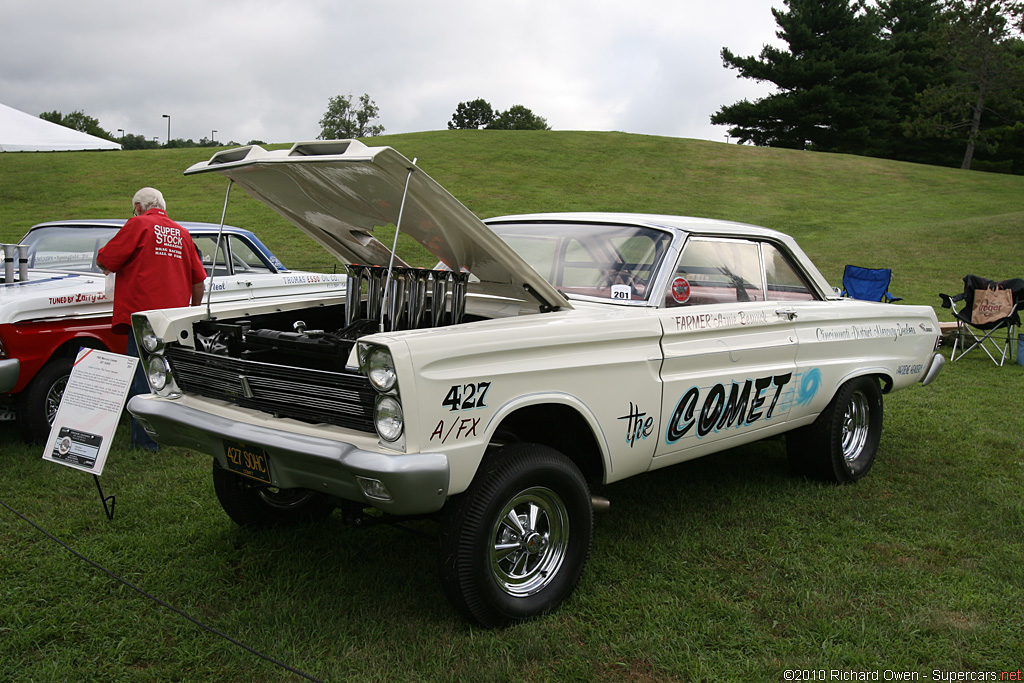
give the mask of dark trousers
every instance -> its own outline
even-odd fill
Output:
[[[158,450],[158,443],[150,437],[134,418],[131,418],[131,448],[143,448],[154,451]],[[145,367],[140,359],[129,390],[128,399],[136,395],[151,393],[146,376]],[[126,354],[131,357],[140,358],[139,352],[134,334],[129,332]]]

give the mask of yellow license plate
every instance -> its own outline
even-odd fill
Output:
[[[271,483],[271,479],[269,467],[269,458],[265,451],[261,448],[234,441],[225,440],[223,441],[228,469],[244,476],[269,484]]]

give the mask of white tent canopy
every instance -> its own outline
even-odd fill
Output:
[[[62,126],[0,104],[0,152],[42,151],[97,150],[120,150],[122,145]]]

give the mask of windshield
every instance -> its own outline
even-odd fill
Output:
[[[88,228],[48,227],[30,231],[20,243],[29,245],[28,264],[30,268],[100,274],[101,270],[96,263],[96,254],[118,231],[117,227],[96,227]]]
[[[491,229],[552,285],[566,296],[584,296],[623,301],[646,301],[649,294],[649,285],[658,269],[671,242],[671,233],[659,230],[633,226],[573,223],[490,224]]]

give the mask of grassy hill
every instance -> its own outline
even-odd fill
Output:
[[[130,450],[123,420],[101,480],[105,494],[117,496],[116,515],[109,523],[89,475],[41,460],[42,446],[21,444],[11,423],[0,422],[0,681],[291,682],[299,678],[146,599],[43,535],[36,524],[105,569],[257,651],[325,681],[597,681],[602,682],[840,680],[963,680],[966,673],[1016,681],[1024,653],[1024,411],[1020,411],[1024,369],[1013,363],[1000,369],[978,354],[948,365],[935,383],[886,395],[883,437],[872,473],[854,486],[823,486],[789,475],[782,439],[773,439],[594,489],[612,502],[609,513],[597,516],[593,549],[579,589],[554,615],[499,631],[480,631],[463,622],[445,600],[436,581],[434,527],[422,520],[409,528],[346,526],[338,513],[319,525],[257,532],[239,528],[225,516],[212,491],[209,456],[182,448],[163,448],[157,455]],[[480,216],[543,210],[605,210],[672,213],[728,218],[778,228],[793,234],[835,285],[846,263],[896,268],[895,292],[912,302],[939,306],[938,291],[958,292],[961,275],[1024,276],[1024,178],[829,155],[612,133],[455,131],[391,136],[374,140],[405,153]],[[13,242],[32,224],[50,219],[129,216],[131,193],[147,183],[163,189],[175,218],[219,222],[227,181],[211,174],[185,179],[182,171],[211,152],[194,149],[107,153],[0,154],[0,239]],[[332,269],[333,259],[242,192],[233,192],[228,222],[252,228],[292,267]]]
[[[480,217],[538,211],[603,210],[703,216],[743,221],[779,229],[794,235],[833,284],[839,284],[844,264],[894,267],[897,292],[911,302],[938,305],[938,291],[955,291],[963,274],[974,273],[995,279],[1022,276],[1021,252],[1024,245],[1024,177],[999,175],[857,157],[618,133],[529,131],[442,131],[379,137],[367,142],[391,146],[411,158]],[[227,180],[213,174],[185,178],[181,171],[214,152],[201,149],[112,152],[0,154],[0,239],[15,240],[32,224],[53,219],[129,216],[131,193],[145,184],[164,191],[172,218],[219,222]],[[290,267],[332,270],[335,260],[241,191],[233,191],[227,222],[254,229]]]

